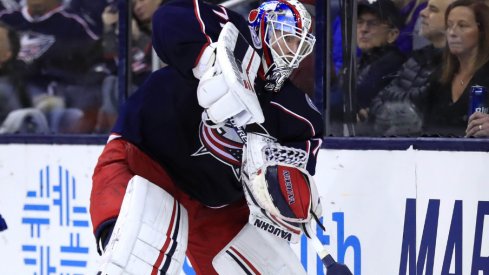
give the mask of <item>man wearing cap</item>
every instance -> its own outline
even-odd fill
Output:
[[[373,97],[395,77],[405,58],[395,43],[399,35],[403,22],[402,16],[393,2],[389,0],[378,0],[372,3],[365,1],[359,1],[358,5],[357,36],[357,44],[362,53],[357,66],[357,105],[358,111],[357,116],[358,120],[363,121],[367,116],[368,108]],[[363,132],[359,127],[359,134],[363,134]]]

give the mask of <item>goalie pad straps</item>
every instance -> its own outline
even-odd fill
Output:
[[[180,274],[185,257],[188,237],[188,217],[186,209],[164,190],[156,185],[139,176],[134,176],[130,181],[126,190],[121,209],[108,244],[102,256],[99,274],[107,275],[130,274],[139,275],[162,274]]]
[[[231,274],[235,275],[246,274],[306,274],[302,265],[287,241],[276,238],[262,231],[258,230],[250,224],[246,224],[234,239],[221,251],[216,256],[213,261],[213,266],[219,274]]]

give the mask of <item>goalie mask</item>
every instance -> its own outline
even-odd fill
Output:
[[[263,65],[266,79],[265,90],[278,92],[285,81],[290,75],[293,69],[297,68],[302,60],[311,53],[315,42],[315,37],[310,33],[312,29],[312,23],[310,15],[302,4],[296,0],[273,0],[262,3],[258,8],[251,11],[248,17],[249,25],[253,39],[254,46],[257,48],[263,48],[263,52],[262,65]]]

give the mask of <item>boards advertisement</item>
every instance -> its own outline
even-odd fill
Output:
[[[410,149],[404,150],[344,150],[320,149],[315,179],[322,200],[324,232],[317,226],[317,236],[337,261],[346,263],[355,275],[400,274],[469,274],[474,275],[489,274],[489,181],[487,175],[489,152],[427,151]],[[1,274],[95,274],[99,261],[88,210],[93,169],[103,145],[47,145],[1,144],[0,149],[0,256]],[[304,236],[299,243],[292,246],[309,274],[326,274],[313,249]],[[182,274],[195,274],[186,260]]]

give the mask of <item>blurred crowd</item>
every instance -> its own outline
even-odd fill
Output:
[[[119,100],[117,83],[118,53],[118,17],[117,1],[111,0],[96,1],[74,0],[8,0],[0,2],[0,42],[1,46],[0,71],[0,133],[53,133],[57,134],[108,133],[117,115]],[[131,92],[135,90],[153,69],[165,65],[153,60],[151,40],[151,18],[153,13],[161,4],[162,0],[134,0],[132,4],[133,17],[131,38],[130,61],[132,84]]]
[[[353,35],[348,38],[345,23],[352,20],[342,12],[349,1],[331,0],[332,22],[328,27],[331,31],[331,85],[328,89],[329,95],[325,105],[331,122],[329,133],[336,136],[354,135],[359,136],[422,136],[489,137],[489,95],[479,100],[480,108],[472,108],[471,90],[473,86],[489,87],[489,3],[483,0],[357,0],[356,19],[352,25]],[[87,1],[83,0],[1,0],[0,5],[0,133],[43,133],[52,134],[109,133],[117,115],[119,102],[118,83],[118,0]],[[132,85],[129,92],[135,91],[152,71],[165,66],[154,54],[151,41],[151,19],[154,12],[166,0],[132,0],[132,9],[130,62]],[[310,96],[315,94],[315,56],[311,55],[291,77],[292,82]],[[233,7],[244,15],[261,1],[249,0]],[[356,46],[353,63],[347,61],[345,54],[351,37]],[[315,17],[315,0],[302,0],[310,12]],[[226,5],[226,0],[211,0]]]
[[[473,88],[485,90],[489,87],[489,10],[487,1],[479,0],[448,0],[402,1],[388,0],[366,1],[358,0],[357,5],[356,38],[357,51],[354,66],[342,66],[343,57],[338,57],[339,46],[332,50],[336,78],[331,89],[331,105],[332,133],[336,135],[382,136],[473,137],[489,137],[488,97],[471,96]],[[342,36],[334,35],[332,39],[341,40]],[[354,70],[354,77],[349,77],[348,72]]]

